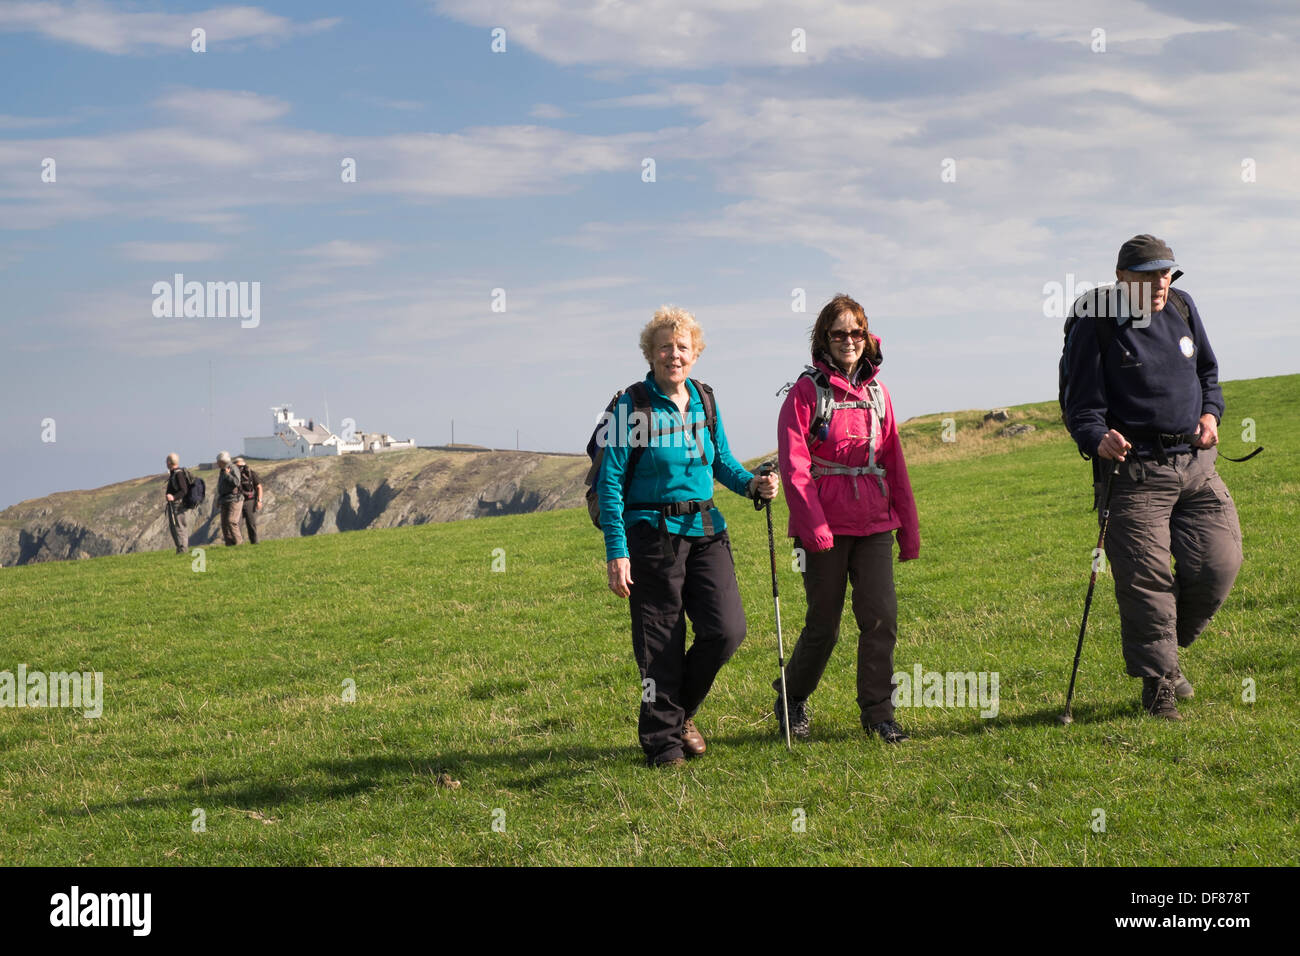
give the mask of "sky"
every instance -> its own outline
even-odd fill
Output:
[[[172,450],[189,466],[271,431],[271,406],[290,402],[298,415],[435,444],[456,441],[544,451],[580,452],[610,395],[646,374],[638,332],[664,303],[694,311],[707,341],[692,374],[713,386],[734,454],[745,459],[774,449],[779,388],[802,370],[816,311],[840,291],[860,300],[885,351],[881,374],[900,417],[1052,399],[1062,341],[1060,302],[1079,283],[1113,281],[1117,248],[1134,233],[1153,232],[1172,245],[1227,380],[1300,372],[1294,281],[1300,244],[1300,9],[1293,2],[914,0],[904,3],[549,0],[241,4],[0,0],[0,506],[157,472]],[[187,282],[244,284],[248,314],[174,316],[162,307],[178,274]]]

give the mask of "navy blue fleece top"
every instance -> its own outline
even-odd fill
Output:
[[[1131,432],[1195,434],[1201,415],[1210,413],[1221,419],[1224,409],[1216,359],[1192,297],[1182,294],[1190,309],[1190,330],[1169,300],[1144,329],[1131,318],[1081,318],[1074,324],[1066,345],[1068,384],[1065,407],[1067,425],[1081,452],[1093,457],[1102,438],[1112,426],[1138,445]],[[1105,360],[1100,355],[1096,324],[1102,321],[1118,323]],[[1170,289],[1170,299],[1181,292]]]

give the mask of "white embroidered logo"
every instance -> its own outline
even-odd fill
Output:
[[[1183,336],[1180,341],[1180,348],[1184,356],[1188,358],[1192,357],[1194,353],[1194,345],[1192,339],[1187,336]]]

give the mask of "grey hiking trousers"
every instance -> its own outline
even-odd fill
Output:
[[[1216,449],[1167,455],[1167,463],[1130,454],[1114,478],[1105,551],[1114,578],[1126,672],[1133,677],[1163,677],[1178,669],[1177,647],[1187,647],[1200,635],[1228,595],[1243,560],[1241,534],[1235,503],[1215,467]],[[1096,486],[1098,502],[1104,492],[1104,483]],[[1108,474],[1113,462],[1102,462]]]
[[[188,533],[187,529],[188,513],[181,501],[168,501],[166,507],[169,530],[173,539],[177,553],[184,553],[188,545]]]

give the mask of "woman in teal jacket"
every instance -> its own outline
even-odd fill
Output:
[[[643,680],[638,734],[649,766],[677,765],[704,752],[706,745],[693,720],[719,670],[744,640],[746,625],[724,520],[711,498],[715,479],[739,495],[774,498],[778,488],[775,474],[758,479],[732,456],[711,390],[690,379],[690,370],[704,348],[702,332],[691,312],[664,306],[641,332],[641,349],[651,368],[644,381],[622,395],[607,425],[598,494],[606,548],[608,585],[616,595],[629,599],[634,654]],[[695,643],[686,648],[686,617],[695,627]]]

